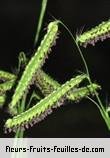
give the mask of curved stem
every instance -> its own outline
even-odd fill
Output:
[[[85,67],[86,72],[88,76],[88,80],[91,86],[94,87],[92,86],[92,82],[90,76],[90,75],[86,61],[82,52],[79,46],[77,41],[75,39],[73,35],[66,25],[62,22],[60,20],[60,22],[67,31],[73,40],[76,45],[81,57]],[[105,121],[109,130],[110,130],[110,125],[109,121],[110,121],[108,113],[107,114],[106,110],[103,105],[100,98],[99,98],[98,94],[94,88],[93,87],[94,93],[98,102],[97,105],[95,101],[94,104],[95,102],[95,106],[96,104],[99,109],[101,113],[101,114]],[[93,102],[92,99],[91,101]]]

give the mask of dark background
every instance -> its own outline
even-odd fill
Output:
[[[35,33],[39,15],[40,11],[41,0],[1,0],[0,3],[0,68],[7,71],[12,72],[16,66],[18,62],[18,55],[20,51],[24,51],[29,58],[33,54],[31,50],[32,50]],[[109,137],[110,135],[104,122],[96,106],[89,101],[85,99],[78,103],[69,104],[54,111],[54,113],[46,118],[46,119],[25,132],[25,137]],[[53,20],[52,16],[63,21],[67,25],[75,36],[78,29],[79,33],[84,26],[83,32],[87,30],[103,21],[109,20],[110,14],[110,0],[99,0],[95,1],[81,0],[48,0],[48,4],[46,13],[40,38],[42,38],[45,32],[45,29],[48,23]],[[47,72],[57,80],[62,83],[69,79],[74,75],[80,70],[84,72],[84,67],[82,61],[74,44],[70,37],[64,29],[63,27],[60,27],[60,34],[56,46],[52,48],[52,52],[49,57],[50,57],[43,68]],[[109,73],[110,63],[110,40],[108,39],[102,43],[98,42],[95,47],[89,46],[88,45],[87,49],[81,48],[87,61],[92,78],[92,80],[102,85],[101,97],[104,103],[109,104],[110,88],[110,82],[109,84],[110,77]],[[0,110],[1,124],[0,137],[12,137],[13,134],[8,135],[4,135],[2,129],[2,125],[5,121],[5,114]]]

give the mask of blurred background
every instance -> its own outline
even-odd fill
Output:
[[[13,72],[18,63],[18,56],[20,51],[24,51],[29,58],[33,53],[32,51],[35,34],[40,11],[41,4],[41,0],[1,0],[0,3],[0,69],[6,71]],[[32,128],[25,132],[25,137],[110,137],[110,133],[107,128],[96,106],[88,100],[84,99],[79,103],[70,103],[56,110],[42,122],[32,127]],[[86,31],[92,27],[100,23],[109,19],[110,15],[110,0],[99,0],[95,1],[81,0],[59,0],[51,1],[53,0],[48,0],[48,4],[46,14],[44,20],[42,31],[41,31],[39,43],[45,33],[45,29],[50,21],[52,21],[54,17],[63,21],[68,27],[75,36],[77,32]],[[52,51],[43,69],[55,79],[62,83],[69,79],[80,71],[85,72],[84,65],[82,61],[75,45],[70,37],[61,25],[60,29],[60,34],[56,46],[52,48]],[[90,72],[93,81],[102,85],[102,90],[100,93],[102,100],[104,104],[109,104],[110,100],[110,77],[109,73],[110,63],[110,39],[106,39],[103,43],[98,42],[95,47],[89,45],[86,49],[82,48],[83,53],[87,62]],[[5,135],[3,133],[3,125],[7,117],[5,113],[0,110],[0,137],[13,137],[13,134]]]

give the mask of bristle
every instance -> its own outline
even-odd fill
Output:
[[[20,126],[20,130],[22,131],[26,131],[25,130],[24,124]]]
[[[6,134],[9,132],[7,130],[9,129],[5,128],[4,131],[5,135]]]
[[[8,132],[11,133],[12,129],[10,128],[8,128]]]
[[[88,44],[90,44],[94,46],[95,46],[95,43],[100,40],[102,41],[102,42],[108,38],[110,38],[110,33],[106,33],[108,34],[103,34],[100,36],[96,37],[92,39],[87,40],[85,43],[83,43],[80,44],[80,45],[84,45],[82,46],[86,48]]]
[[[29,124],[31,128],[34,124],[35,124],[43,120],[45,120],[43,119],[52,113],[52,109],[50,108],[47,110],[39,116],[35,118],[35,116],[31,121],[27,122],[24,122],[21,126],[20,124],[20,128],[23,132],[24,130],[29,128]],[[13,126],[12,131],[15,132],[15,128]]]
[[[32,128],[33,125],[33,120],[29,122],[29,124]]]
[[[47,113],[49,116],[52,112],[52,109],[50,107],[47,111]]]
[[[37,120],[35,121],[36,123],[40,122],[40,118],[38,117],[34,118]]]
[[[33,118],[33,124],[39,123],[38,122],[37,118]]]
[[[29,124],[27,123],[25,123],[25,128],[28,129],[29,128]]]
[[[17,130],[17,127],[15,125],[12,129],[12,130],[15,134]]]

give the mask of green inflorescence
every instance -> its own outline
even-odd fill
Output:
[[[44,70],[39,69],[36,74],[35,81],[35,86],[36,84],[41,91],[44,96],[46,96],[53,92],[53,91],[58,89],[61,85],[62,84],[60,84],[56,81],[53,79],[43,71]],[[76,100],[83,98],[83,96],[85,96],[93,93],[93,89],[99,89],[101,87],[97,84],[93,84],[93,88],[90,85],[86,87],[84,87],[83,86],[82,91],[80,87],[80,91],[81,92],[85,94],[86,95],[80,95],[80,94],[79,92],[79,99],[78,96],[76,97],[75,94],[78,94],[79,90],[79,87],[77,90],[75,87],[74,93],[67,94],[66,96],[68,100],[73,100],[74,102],[75,98],[76,98]],[[5,91],[10,90],[11,90],[11,89],[13,86],[15,82],[15,80],[10,80],[12,81],[8,81],[5,83],[1,84],[2,86],[1,86],[2,89],[0,98],[0,102],[1,108],[4,103],[6,98],[6,96]],[[15,76],[14,74],[14,78],[18,78]],[[3,87],[3,84],[5,88],[2,88]],[[3,72],[6,73],[8,72]],[[10,86],[7,86],[8,85]]]
[[[28,110],[24,112],[19,115],[16,116],[11,119],[8,119],[5,125],[5,128],[8,128],[9,131],[13,130],[16,131],[18,127],[24,130],[29,127],[29,123],[32,127],[33,124],[37,123],[42,120],[49,114],[51,113],[53,108],[60,107],[63,103],[64,105],[65,98],[66,100],[65,94],[62,98],[61,96],[62,95],[58,93],[61,92],[62,94],[63,95],[65,91],[62,91],[62,88],[60,88],[54,92],[50,94],[50,95],[45,98],[40,102]],[[76,101],[87,96],[89,93],[90,95],[90,90],[91,92],[93,91],[93,87],[95,88],[99,88],[99,86],[95,84],[91,85],[93,86],[90,85],[86,87],[79,88],[75,91],[73,91],[73,93],[72,98],[74,96],[73,100]],[[56,97],[55,95],[56,92]],[[50,100],[51,97],[51,102]],[[59,102],[58,100],[59,98]]]
[[[0,94],[0,108],[2,108],[5,102],[6,98],[6,94],[2,94],[1,96]]]
[[[42,40],[40,45],[35,53],[35,54],[31,59],[26,67],[25,71],[24,71],[20,81],[19,82],[18,86],[17,86],[11,102],[9,106],[10,112],[13,114],[17,114],[17,110],[16,107],[19,100],[20,100],[24,93],[28,88],[31,83],[34,76],[37,70],[42,67],[43,64],[49,52],[51,47],[55,40],[58,32],[58,25],[59,21],[56,21],[52,22],[48,25],[47,34],[45,35],[43,40]]]
[[[41,91],[44,96],[46,96],[55,90],[60,87],[60,84],[47,74],[42,70],[40,69],[37,71],[35,83],[36,85]]]
[[[75,87],[73,86],[79,85],[79,83],[85,79],[87,79],[87,76],[85,75],[80,75],[76,77],[71,79],[72,80],[68,81],[56,90],[49,95],[43,99],[38,103],[34,106],[28,110],[24,112],[19,115],[16,116],[11,119],[7,120],[6,125],[5,123],[6,128],[10,128],[15,127],[22,125],[22,124],[27,122],[31,122],[33,118],[37,118],[38,117],[42,114],[47,110],[50,108],[52,108],[54,106],[59,106],[62,104],[59,104],[60,99],[66,100],[65,99],[66,97],[64,96],[68,93]],[[78,96],[79,98],[79,95]],[[63,104],[63,101],[62,102]]]
[[[18,115],[7,120],[5,126],[6,129],[15,131],[18,129],[24,129],[28,127],[28,124],[32,125],[40,121],[46,117],[46,116],[52,112],[53,108],[59,107],[67,100],[77,101],[83,98],[88,96],[90,94],[94,94],[94,89],[98,89],[101,87],[97,84],[87,85],[81,88],[78,88],[79,83],[85,79],[88,79],[88,76],[84,74],[80,75],[79,75],[62,85],[57,82],[44,72],[41,68],[49,51],[57,36],[58,30],[58,25],[59,21],[54,21],[49,24],[47,29],[47,33],[42,41],[35,54],[31,59],[27,65],[27,60],[24,53],[20,54],[19,59],[18,72],[18,74],[20,70],[20,66],[24,61],[25,69],[18,84],[12,97],[12,101],[9,105],[9,111],[10,111],[12,115]],[[23,104],[23,108],[25,110],[20,110],[20,100],[21,98],[27,96],[25,95],[28,91],[28,87],[29,89],[30,84],[38,85],[37,86],[44,96],[44,98],[41,97],[37,100],[42,99],[38,103],[30,108],[28,107],[26,111]],[[1,95],[1,103],[5,102],[6,93],[5,92],[11,90],[11,89],[15,83],[17,76],[11,74],[10,73],[8,77],[3,77],[6,76],[7,72],[3,72],[1,76],[1,78],[5,78],[7,80],[6,81],[0,84],[0,88],[2,93],[3,91],[5,95]],[[22,99],[22,104],[26,103],[25,102],[24,103]],[[34,94],[34,95],[38,96],[40,95]],[[34,97],[33,96],[30,99],[30,100]],[[30,106],[31,101],[29,103]]]
[[[0,79],[2,82],[0,84],[0,108],[2,108],[6,100],[6,92],[10,90],[11,90],[11,89],[13,86],[15,82],[16,78],[17,77],[13,74],[5,71],[1,71],[0,69]]]
[[[0,79],[3,80],[12,80],[16,78],[17,77],[13,74],[5,71],[1,71],[0,69]]]
[[[36,78],[36,82],[35,82],[37,87],[39,88],[44,96],[46,96],[61,86],[61,84],[60,84],[48,75],[42,70],[40,69],[37,73]],[[83,93],[84,92],[85,95],[80,95],[81,93],[80,93],[79,94],[79,98],[80,100],[82,96],[85,96],[90,94],[91,92],[91,95],[94,91],[94,89],[100,89],[100,86],[97,84],[93,84],[93,88],[89,85],[90,86],[85,87],[82,88],[82,89],[81,91],[81,88],[80,87],[80,92],[83,91],[81,92]],[[74,102],[75,98],[78,99],[78,95],[76,98],[75,94],[75,90],[77,95],[78,93],[79,88],[77,89],[76,87],[73,94],[71,91],[71,93],[66,95],[66,96],[68,100],[73,100]],[[88,87],[88,91],[87,88],[87,87]]]
[[[23,131],[31,126],[31,127],[42,120],[48,115],[52,113],[53,109],[57,108],[66,103],[65,101],[71,101],[75,102],[79,101],[83,98],[86,98],[92,101],[98,108],[109,130],[110,130],[110,107],[104,107],[98,95],[97,90],[101,88],[98,84],[92,83],[89,72],[87,64],[79,45],[86,47],[89,43],[94,46],[96,42],[100,40],[102,41],[106,39],[106,38],[110,38],[110,20],[103,22],[97,26],[88,31],[87,31],[82,34],[78,35],[75,39],[71,32],[65,24],[59,20],[54,21],[49,23],[47,27],[47,32],[36,51],[35,49],[38,43],[39,37],[48,0],[42,0],[41,11],[40,16],[38,20],[38,25],[36,33],[33,47],[34,53],[33,57],[29,60],[26,56],[24,52],[20,52],[18,59],[19,59],[18,66],[16,73],[16,75],[0,70],[0,110],[4,105],[8,106],[8,110],[12,116],[6,120],[5,125],[5,132],[12,132],[10,131],[16,132],[15,137],[23,137]],[[63,84],[61,84],[55,80],[53,78],[43,71],[42,67],[45,62],[45,60],[50,52],[52,45],[55,45],[56,40],[58,33],[59,23],[63,26],[72,38],[76,45],[82,59],[85,67],[86,73],[78,75],[67,81]],[[8,105],[6,105],[9,98],[8,94],[11,90],[13,93],[10,100]],[[89,95],[95,95],[96,101],[89,97]],[[22,75],[20,76],[22,69],[23,71]],[[14,87],[15,91],[13,92]],[[31,91],[28,89],[31,88]]]
[[[81,82],[85,79],[88,80],[88,75],[84,74],[80,75],[78,75],[65,83],[63,85],[59,83],[53,79],[42,70],[41,68],[45,61],[52,45],[53,45],[58,33],[58,27],[59,21],[55,21],[49,23],[46,34],[41,42],[41,43],[34,55],[28,63],[26,62],[28,61],[23,52],[22,52],[19,57],[18,74],[20,71],[21,64],[24,64],[25,68],[20,80],[18,81],[18,85],[17,85],[11,101],[8,107],[10,112],[13,117],[8,119],[5,124],[5,129],[9,131],[9,132],[13,131],[15,132],[19,130],[23,130],[42,120],[49,114],[54,110],[52,109],[59,107],[63,104],[64,104],[66,100],[77,101],[78,101],[83,98],[86,97],[91,94],[93,95],[94,94],[94,90],[100,89],[100,85],[93,83],[89,84],[82,87],[78,87],[80,82]],[[1,108],[4,103],[5,103],[6,97],[6,91],[10,91],[15,83],[16,85],[17,75],[19,74],[15,75],[2,71],[0,71],[0,77],[2,81],[0,84],[0,102]],[[38,87],[38,88],[42,93],[44,97],[44,98],[35,92],[31,96],[28,104],[26,108],[25,104],[26,98],[28,92],[29,86],[32,84]],[[37,102],[35,105],[30,107],[33,98],[37,98],[36,102]],[[23,105],[22,107],[20,106]]]
[[[11,89],[14,84],[15,80],[15,79],[8,81],[4,83],[1,83],[0,86],[0,91],[7,91]]]
[[[84,46],[85,47],[89,44],[95,45],[96,42],[100,40],[102,41],[106,39],[106,38],[110,38],[110,20],[103,22],[97,26],[86,32],[85,32],[82,34],[78,36],[77,36],[76,40],[79,44]]]

